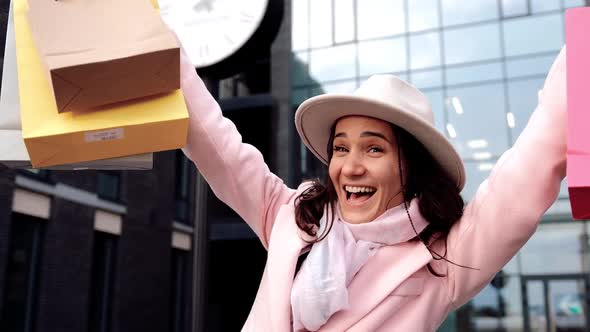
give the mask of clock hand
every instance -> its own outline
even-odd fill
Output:
[[[200,12],[204,10],[206,10],[210,13],[213,9],[213,4],[214,0],[200,0],[193,8],[196,12]]]

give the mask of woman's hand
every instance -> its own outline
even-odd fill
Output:
[[[546,78],[543,89],[539,93],[539,105],[560,111],[566,112],[567,106],[566,75],[566,47],[564,46],[554,61]]]

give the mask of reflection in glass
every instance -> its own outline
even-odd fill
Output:
[[[504,17],[519,16],[528,14],[528,9],[527,0],[502,0],[502,13]]]
[[[432,33],[418,34],[410,36],[410,59],[411,69],[419,69],[440,66],[441,62],[440,41],[440,36],[439,32],[434,32]]]
[[[354,40],[355,25],[354,14],[354,0],[340,0],[334,2],[335,35],[335,42],[338,43],[346,42]]]
[[[300,52],[292,54],[292,60],[291,64],[292,68],[291,75],[292,81],[292,85],[303,85],[309,83],[309,52]]]
[[[444,40],[445,60],[447,64],[455,64],[467,62],[501,58],[500,39],[499,28],[498,23],[492,23],[471,27],[455,29],[449,29],[444,32]]]
[[[442,72],[439,68],[435,70],[419,71],[415,71],[411,72],[411,83],[415,86],[420,89],[435,87],[439,87],[442,86]]]
[[[342,82],[326,84],[312,88],[311,92],[311,96],[313,96],[325,93],[350,93],[354,91],[357,87],[356,80],[350,80]]]
[[[505,276],[502,287],[497,288],[489,284],[474,298],[472,302],[474,314],[472,320],[474,324],[474,331],[522,331],[523,327],[522,312],[522,300],[520,286],[520,278]]]
[[[563,0],[564,4],[564,8],[569,8],[576,7],[585,6],[586,3],[585,0]]]
[[[471,86],[462,88],[449,88],[447,91],[447,98],[446,102],[448,119],[449,123],[453,124],[457,134],[457,138],[452,141],[462,158],[473,159],[477,157],[480,160],[485,158],[478,157],[486,153],[492,156],[498,156],[504,152],[508,147],[507,133],[505,117],[505,100],[503,84],[498,83]],[[475,151],[468,147],[468,142],[474,140],[483,140],[488,142],[486,149]],[[459,115],[451,101],[453,98],[457,98],[461,105],[464,113]]]
[[[408,0],[409,22],[409,29],[411,32],[425,30],[429,29],[438,28],[440,24],[439,20],[438,9],[438,0]]]
[[[525,274],[547,274],[570,273],[580,273],[583,269],[583,260],[584,258],[581,254],[583,246],[583,224],[578,222],[569,221],[565,223],[541,224],[536,232],[521,250],[522,260],[522,272]]]
[[[488,177],[490,173],[490,169],[480,169],[481,162],[465,161],[466,179],[466,183],[464,188],[461,194],[464,200],[468,202],[472,200],[482,182]],[[491,161],[486,161],[486,163],[495,163],[495,160],[489,160]]]
[[[310,2],[310,11],[309,15],[310,19],[310,25],[309,29],[311,30],[310,39],[311,48],[326,46],[329,46],[333,44],[332,35],[332,0],[315,0]]]
[[[432,106],[432,110],[434,114],[435,126],[440,132],[444,134],[444,109],[443,94],[441,89],[425,91],[424,92]]]
[[[357,1],[358,38],[360,40],[372,38],[382,37],[405,33],[405,13],[403,0],[374,0],[372,1]]]
[[[407,56],[405,38],[403,37],[397,37],[399,38],[386,39],[373,41],[361,42],[358,44],[359,50],[359,65],[360,75],[363,76],[371,75],[377,73],[383,73],[401,71],[407,70]]]
[[[306,88],[298,88],[300,89],[296,89],[292,90],[291,96],[292,104],[293,106],[297,106],[302,103],[302,102],[308,98],[308,89]]]
[[[586,300],[586,290],[582,279],[576,280],[551,280],[548,284],[549,300],[551,303],[550,308],[550,312],[552,324],[556,331],[581,332],[587,331],[586,326],[587,307]]]
[[[514,143],[526,125],[532,113],[536,109],[538,97],[537,99],[539,89],[541,89],[545,78],[535,78],[537,79],[519,80],[508,81],[508,98],[509,110],[514,116],[514,127],[509,129],[511,130],[512,144]]]
[[[554,51],[558,51],[562,46],[564,42],[563,22],[560,13],[548,15],[527,17],[503,21],[504,27],[504,45],[507,56],[513,56],[543,52]],[[531,33],[533,30],[540,33]]]
[[[531,331],[540,332],[550,332],[547,329],[546,307],[544,295],[544,287],[542,281],[535,280],[533,281],[528,281],[526,285],[527,294],[527,298],[528,308],[525,309],[529,311],[528,312],[529,322]]]
[[[568,187],[567,182],[567,178],[564,178],[560,185],[560,189],[558,198],[563,199],[568,199],[569,197]]]
[[[546,76],[557,54],[557,51],[555,54],[540,56],[529,57],[525,58],[511,59],[507,60],[506,64],[507,74],[508,78],[514,78],[535,75]]]
[[[311,51],[310,64],[310,71],[312,79],[314,79],[319,82],[323,82],[333,80],[352,78],[356,76],[355,63],[356,59],[355,44],[348,44],[331,48],[330,48]]]
[[[503,75],[502,72],[502,66],[501,62],[495,62],[491,63],[456,67],[450,67],[446,69],[446,79],[448,85],[454,85],[484,81],[501,80]]]
[[[295,50],[307,49],[309,46],[309,24],[308,17],[309,19],[308,6],[309,0],[292,0],[291,32],[292,44],[292,49]]]
[[[453,0],[442,0],[443,25],[447,26],[468,23],[494,19],[498,19],[498,0],[481,0],[475,1]]]
[[[408,79],[407,74],[403,73],[401,73],[397,72],[392,74],[396,76],[400,79],[404,81],[408,82]],[[361,77],[360,80],[359,86],[363,84],[370,76],[363,76],[365,77]]]
[[[549,11],[558,10],[560,9],[560,0],[530,0],[531,4],[531,9],[532,13],[536,13]]]

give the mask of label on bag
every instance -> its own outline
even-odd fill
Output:
[[[116,128],[112,129],[91,132],[85,133],[85,142],[89,142],[106,141],[115,140],[124,138],[124,128]]]

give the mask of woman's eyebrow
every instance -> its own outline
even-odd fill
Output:
[[[381,138],[386,141],[390,143],[391,143],[384,135],[378,132],[366,131],[361,133],[360,137],[377,137]]]

